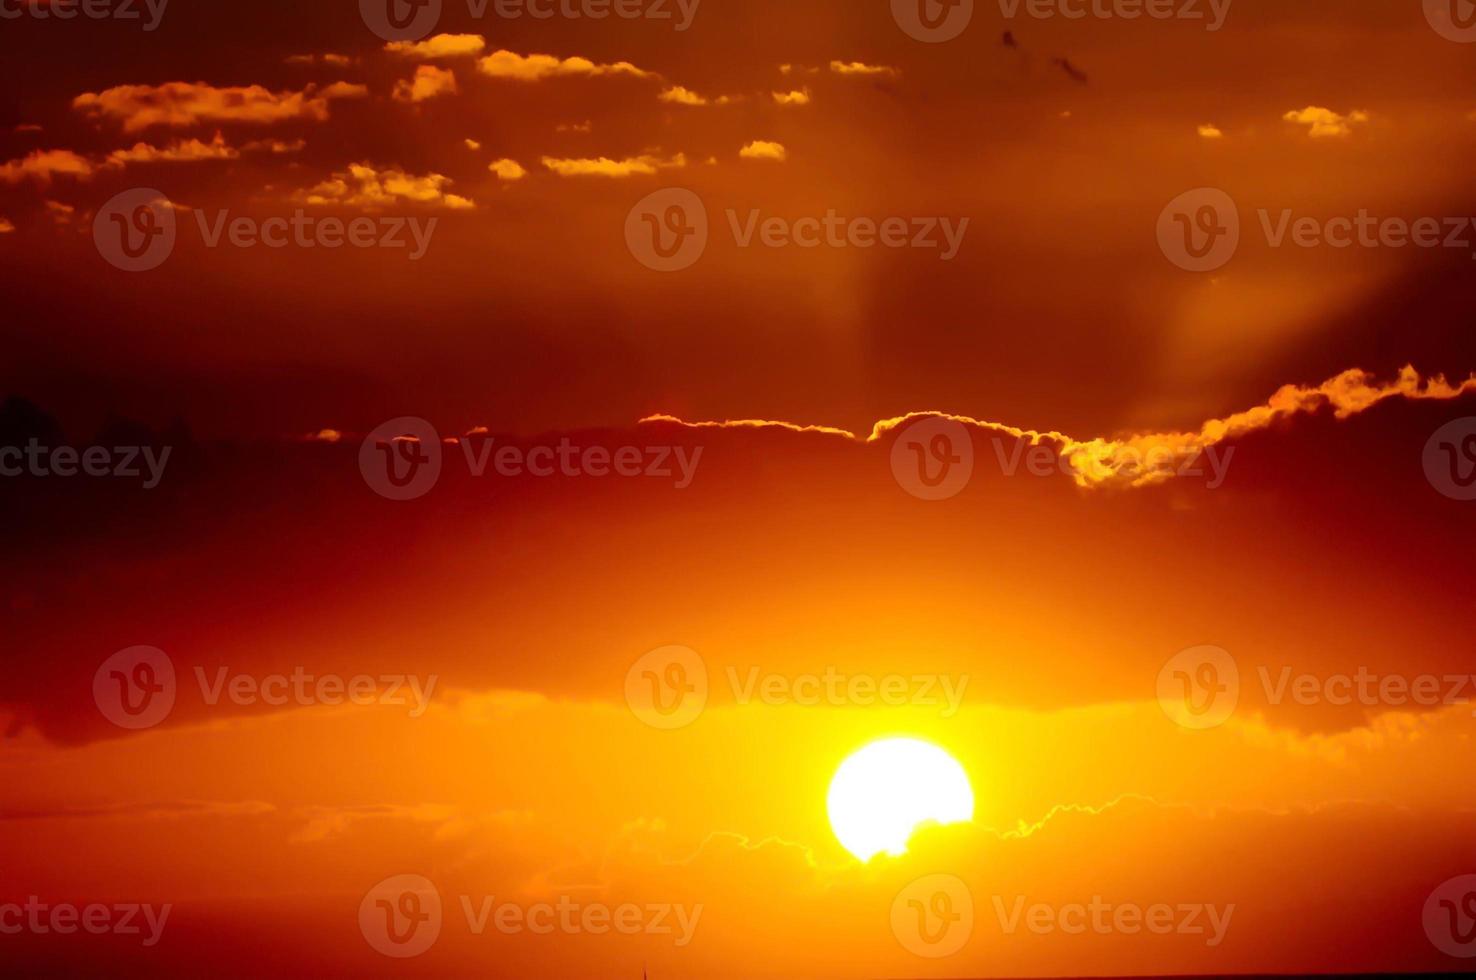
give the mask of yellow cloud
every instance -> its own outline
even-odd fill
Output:
[[[250,152],[262,151],[278,155],[296,153],[301,151],[306,146],[306,141],[301,139],[288,141],[277,139],[265,139],[248,142],[241,148],[245,151]]]
[[[1224,134],[1218,127],[1212,124],[1199,125],[1197,132],[1202,138],[1214,140],[1223,138]]]
[[[176,141],[163,148],[140,142],[130,148],[115,150],[109,154],[106,161],[108,166],[124,166],[131,163],[186,162],[239,158],[241,152],[226,144],[221,133],[217,132],[213,141],[208,144],[196,138],[185,141]]]
[[[301,54],[288,56],[285,60],[286,64],[299,65],[312,65],[321,64],[339,68],[348,67],[353,63],[353,59],[345,55],[334,53],[325,53],[321,54]]]
[[[772,92],[772,97],[775,103],[782,106],[789,106],[808,105],[812,100],[808,89],[804,90],[796,90],[785,93],[777,92]]]
[[[830,64],[830,70],[834,73],[842,75],[883,76],[895,77],[900,75],[900,70],[890,66],[874,66],[859,62],[843,62],[834,59]]]
[[[674,423],[690,428],[768,428],[836,436],[857,442],[877,443],[887,434],[921,418],[941,418],[1031,441],[1032,445],[1051,444],[1068,463],[1075,483],[1083,488],[1151,486],[1168,481],[1176,470],[1175,463],[1197,457],[1204,449],[1254,431],[1263,430],[1284,419],[1330,407],[1338,420],[1348,419],[1387,399],[1398,398],[1413,400],[1450,400],[1476,391],[1476,374],[1456,385],[1437,374],[1424,380],[1412,366],[1405,366],[1394,381],[1379,383],[1366,371],[1354,368],[1315,386],[1284,385],[1267,402],[1224,418],[1207,420],[1196,432],[1143,433],[1112,439],[1079,440],[1055,431],[1043,432],[941,412],[915,412],[877,422],[865,438],[841,428],[767,420],[731,420],[715,422],[689,422],[664,414],[641,419],[642,423]]]
[[[749,143],[740,150],[739,157],[746,159],[783,161],[787,159],[787,150],[785,146],[777,142],[758,140]]]
[[[525,81],[535,81],[557,76],[586,76],[627,75],[640,78],[658,78],[656,73],[645,71],[625,61],[609,64],[599,64],[582,57],[559,58],[545,54],[520,55],[506,50],[499,50],[477,61],[479,70],[488,76]]]
[[[704,106],[709,104],[706,98],[682,86],[672,86],[659,93],[658,99],[663,102],[694,106]]]
[[[347,172],[333,174],[331,178],[296,196],[305,203],[317,205],[345,205],[375,210],[402,202],[411,202],[456,210],[475,208],[473,200],[444,191],[452,180],[442,175],[433,173],[422,176],[414,176],[398,169],[379,170],[367,163],[350,164]]]
[[[430,59],[473,56],[485,49],[485,38],[476,34],[450,34],[442,33],[418,42],[395,41],[385,45],[385,51],[404,57],[422,59]]]
[[[664,89],[658,96],[659,101],[690,106],[727,105],[741,100],[742,96],[721,96],[711,100],[697,93],[682,86],[674,86]]]
[[[21,158],[12,160],[0,165],[0,183],[15,184],[29,178],[47,184],[53,176],[62,175],[86,178],[94,172],[93,164],[84,157],[70,150],[36,150]]]
[[[654,174],[660,169],[686,167],[685,155],[679,153],[666,161],[649,154],[618,160],[603,157],[595,159],[564,159],[545,156],[541,161],[544,166],[562,177],[597,176],[616,178]]]
[[[1289,111],[1283,115],[1282,120],[1308,126],[1310,138],[1323,138],[1346,137],[1352,133],[1352,124],[1366,123],[1370,116],[1364,111],[1356,110],[1345,116],[1324,107],[1309,106],[1299,111]]]
[[[511,159],[504,158],[493,162],[489,166],[489,170],[498,176],[499,180],[511,182],[523,179],[528,172],[519,163]]]
[[[267,123],[296,119],[324,120],[328,118],[330,100],[367,97],[368,91],[364,85],[337,82],[322,88],[310,85],[303,90],[274,93],[259,85],[220,88],[203,83],[170,82],[159,86],[139,85],[117,86],[98,93],[84,93],[73,100],[73,108],[90,116],[107,118],[121,122],[125,132],[134,132],[157,125],[188,126],[206,122],[234,122]]]
[[[442,69],[433,65],[420,65],[416,69],[413,79],[397,81],[392,97],[397,101],[409,103],[417,103],[444,95],[456,94],[458,90],[455,75],[450,70]]]

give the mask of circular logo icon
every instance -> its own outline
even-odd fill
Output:
[[[431,33],[437,26],[442,11],[442,0],[358,0],[362,19],[370,30],[385,41],[419,41]]]
[[[630,709],[638,719],[654,728],[669,730],[683,728],[695,721],[705,708],[709,690],[708,672],[705,662],[695,651],[683,646],[667,646],[649,652],[636,661],[627,672],[625,683],[625,696]]]
[[[1433,29],[1444,38],[1459,43],[1469,43],[1476,42],[1476,0],[1424,0],[1423,6],[1426,18]]]
[[[1476,500],[1476,418],[1468,417],[1450,422],[1438,429],[1427,442],[1423,452],[1423,466],[1426,478],[1432,487],[1447,498],[1463,501]]]
[[[1426,934],[1432,944],[1444,954],[1458,958],[1476,958],[1476,873],[1453,877],[1440,885],[1428,897],[1423,909],[1423,923]]]
[[[950,956],[962,949],[970,939],[974,928],[974,910],[971,892],[964,881],[954,875],[934,874],[917,879],[906,886],[896,895],[891,910],[891,923],[893,934],[904,948],[918,956],[932,959]]]
[[[1159,703],[1166,716],[1183,727],[1200,730],[1218,727],[1228,719],[1238,704],[1240,685],[1238,666],[1232,655],[1220,647],[1207,645],[1190,648],[1177,654],[1164,664],[1157,677],[1157,695]]]
[[[430,880],[418,874],[403,874],[384,879],[367,892],[359,907],[359,925],[361,933],[370,946],[383,955],[396,958],[407,958],[421,955],[437,941],[442,927],[442,905],[440,895]]]
[[[891,0],[892,13],[897,24],[906,34],[916,40],[927,43],[938,43],[950,41],[959,36],[970,24],[974,11],[974,0]]]
[[[177,230],[175,213],[166,196],[160,191],[149,188],[136,188],[116,194],[98,210],[93,223],[94,243],[100,255],[111,265],[128,272],[142,272],[157,268],[169,258],[176,242]]]
[[[1240,239],[1240,221],[1237,207],[1233,199],[1223,191],[1213,188],[1201,188],[1179,195],[1163,209],[1157,223],[1157,238],[1161,251],[1175,266],[1190,272],[1208,272],[1222,268],[1235,255]]]
[[[135,646],[117,652],[105,660],[95,673],[92,687],[94,700],[99,710],[110,722],[124,729],[137,730],[151,728],[166,719],[174,706],[177,687],[174,667],[170,658],[160,649],[149,646]]]
[[[971,480],[975,462],[973,442],[968,428],[959,422],[939,417],[926,417],[908,424],[898,435],[891,448],[890,463],[894,479],[909,494],[927,501],[939,501],[949,499],[960,493]]]
[[[366,437],[359,451],[359,466],[366,483],[379,495],[391,500],[406,501],[421,498],[437,484],[441,472],[443,451],[439,435],[430,422],[417,417],[401,417],[379,426]]]
[[[652,193],[643,198],[629,211],[625,224],[625,239],[629,251],[642,265],[659,272],[674,272],[689,268],[701,258],[707,245],[709,230],[707,211],[700,197],[692,191],[682,188],[666,188]]]

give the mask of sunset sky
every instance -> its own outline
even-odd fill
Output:
[[[0,973],[139,976],[988,977],[1460,970],[1476,953],[1476,666],[1470,628],[1476,573],[1476,9],[1465,0],[578,0],[266,1],[0,0],[0,505],[9,516],[0,569]],[[894,805],[947,810],[954,763],[966,777],[971,815],[928,823],[866,862],[842,841]],[[860,769],[860,805],[828,795],[842,763],[883,739],[920,739],[948,765]]]

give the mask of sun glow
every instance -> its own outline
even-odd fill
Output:
[[[895,856],[905,853],[907,842],[917,827],[928,822],[947,824],[972,820],[974,808],[973,790],[962,766],[942,748],[915,738],[891,738],[867,744],[842,762],[831,782],[826,805],[833,832],[844,848],[864,862],[881,852]]]

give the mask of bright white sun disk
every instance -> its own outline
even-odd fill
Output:
[[[880,852],[895,856],[905,853],[908,839],[918,826],[928,821],[944,824],[971,821],[975,803],[969,779],[961,765],[942,748],[915,738],[892,738],[870,743],[849,756],[838,769],[829,788],[827,807],[832,828],[843,847],[864,862]]]

